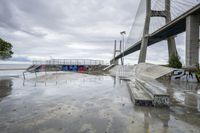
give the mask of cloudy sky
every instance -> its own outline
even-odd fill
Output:
[[[98,59],[110,60],[113,56],[113,44],[115,39],[117,40],[121,39],[120,31],[126,30],[129,34],[129,32],[137,10],[139,0],[50,0],[0,0],[0,37],[13,44],[14,60],[25,60],[59,58],[75,58]],[[159,63],[163,63],[167,62],[167,45],[160,45],[156,44],[148,49],[148,62]],[[134,53],[126,58],[126,63],[136,63],[138,59],[138,52]],[[180,54],[184,59],[184,47],[182,39],[177,39],[179,43],[177,47]],[[182,34],[180,38],[181,38],[185,35]]]

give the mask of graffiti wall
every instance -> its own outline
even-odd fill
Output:
[[[61,69],[61,71],[70,71],[79,72],[83,72],[87,71],[88,67],[89,66],[75,65],[63,65]]]
[[[198,82],[199,81],[198,77],[195,73],[187,71],[188,70],[178,69],[176,71],[175,69],[172,73],[171,80],[177,80],[189,82]]]
[[[90,66],[78,65],[42,65],[38,66],[35,70],[35,72],[39,72],[50,71],[67,71],[80,72],[84,72],[88,70],[90,70]]]

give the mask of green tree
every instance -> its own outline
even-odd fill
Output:
[[[13,53],[12,50],[12,44],[9,43],[0,38],[0,59],[6,59],[11,58]]]
[[[176,56],[174,53],[170,56],[168,63],[169,63],[169,67],[176,68],[182,68],[182,64],[180,60],[180,58],[177,54]]]

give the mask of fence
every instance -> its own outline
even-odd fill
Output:
[[[33,65],[107,65],[109,64],[102,60],[98,60],[82,59],[52,59],[50,60],[43,61],[39,60],[35,60],[33,61]]]

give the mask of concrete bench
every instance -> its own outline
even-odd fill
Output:
[[[128,82],[128,88],[132,102],[136,105],[139,106],[153,106],[153,102],[152,104],[153,99],[140,87],[132,82]]]
[[[144,79],[136,79],[136,86],[137,88],[141,88],[143,90],[152,98],[152,102],[153,106],[169,106],[169,102],[170,102],[168,93],[165,91],[168,90],[157,81],[152,79],[146,78],[142,78]]]

